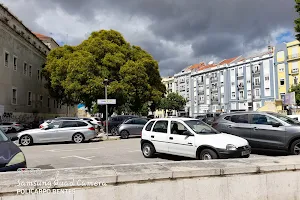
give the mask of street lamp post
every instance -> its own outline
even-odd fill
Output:
[[[108,140],[108,111],[107,96],[107,91],[108,79],[104,79],[103,84],[104,82],[105,88],[105,94],[106,106],[105,104],[106,108],[106,135]]]

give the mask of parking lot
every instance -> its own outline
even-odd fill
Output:
[[[33,167],[45,169],[70,168],[75,167],[82,167],[106,165],[125,164],[139,163],[158,162],[180,161],[187,160],[193,160],[191,159],[182,157],[166,155],[157,155],[157,157],[149,159],[144,158],[140,149],[140,138],[129,138],[131,139],[123,140],[101,141],[78,144],[69,143],[49,144],[35,145],[21,148],[25,155],[27,160],[28,167]],[[259,151],[253,151],[250,157],[282,156],[287,154],[281,152]]]

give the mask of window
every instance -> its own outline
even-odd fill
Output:
[[[57,122],[50,123],[47,127],[47,129],[55,129],[59,128],[59,127],[61,123],[62,122],[57,121]]]
[[[151,131],[151,129],[154,123],[154,121],[150,121],[152,122],[148,123],[145,129],[147,131]]]
[[[259,78],[255,78],[254,80],[254,84],[257,85],[261,84],[260,83],[260,82]]]
[[[234,98],[235,98],[235,92],[232,92],[231,97]]]
[[[87,123],[78,121],[77,124],[78,127],[83,127],[89,125]]]
[[[32,66],[30,64],[29,69],[29,76],[32,77]]]
[[[247,80],[247,83],[251,83],[251,80]]]
[[[284,78],[281,78],[280,81],[280,85],[283,86],[284,84]]]
[[[13,68],[16,72],[17,70],[17,57],[15,55],[13,58]]]
[[[226,116],[224,119],[228,121],[231,121],[231,116]]]
[[[62,124],[61,128],[66,128],[77,127],[78,126],[76,121],[63,121]]]
[[[260,95],[260,89],[255,89],[255,96],[259,97]]]
[[[47,104],[48,108],[50,108],[50,98],[48,96],[48,99]]]
[[[244,115],[232,115],[230,119],[232,122],[237,123],[247,123],[245,124],[249,123],[248,116],[248,114]]]
[[[284,100],[285,98],[285,93],[280,93],[281,99]]]
[[[171,130],[170,133],[173,134],[179,135],[183,135],[184,132],[188,130],[187,129],[182,123],[173,121],[171,123],[171,128],[170,126]]]
[[[252,116],[252,120],[251,124],[256,124],[267,125],[271,125],[277,123],[278,123],[280,122],[275,119],[265,115],[259,114],[253,114]]]
[[[277,118],[278,118],[283,121],[292,125],[297,124],[295,125],[299,125],[300,123],[298,120],[295,120],[291,118],[290,117],[275,113],[268,113],[271,115]]]
[[[7,52],[5,52],[5,61],[4,59],[5,64],[4,62],[5,67],[8,67],[9,57],[9,53]]]
[[[265,81],[268,81],[269,79],[269,77],[265,77]]]
[[[244,91],[240,91],[239,93],[239,97],[242,98],[244,98]]]
[[[189,120],[187,121],[184,122],[196,133],[199,134],[218,134],[219,132],[206,124],[203,122],[199,120]]]
[[[37,70],[37,79],[40,80],[40,70]]]
[[[154,126],[153,128],[153,132],[167,133],[168,121],[157,121]]]
[[[219,73],[222,75],[225,73],[222,71]]]
[[[18,89],[14,88],[12,90],[12,104],[15,105],[17,104],[17,90]]]
[[[23,73],[26,77],[27,73],[27,63],[24,63],[23,68]]]
[[[28,106],[31,106],[32,104],[32,93],[30,92],[28,92]]]
[[[297,85],[298,83],[298,77],[294,77],[294,85]]]

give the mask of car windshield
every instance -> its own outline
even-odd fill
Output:
[[[0,142],[5,142],[9,140],[5,134],[3,132],[1,128],[0,129]]]
[[[300,122],[287,116],[281,115],[282,114],[272,113],[267,113],[289,124],[294,125],[300,125]]]
[[[219,132],[206,124],[201,121],[197,120],[189,120],[187,121],[184,122],[196,133],[199,134],[218,134]]]

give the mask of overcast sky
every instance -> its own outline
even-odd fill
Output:
[[[127,41],[134,45],[138,45],[150,52],[159,63],[161,75],[166,76],[171,75],[190,65],[203,61],[207,62],[211,60],[218,61],[244,54],[250,54],[266,50],[269,43],[273,45],[280,42],[292,41],[294,37],[293,22],[296,16],[294,9],[295,0],[83,0],[0,0],[6,6],[27,26],[33,31],[51,36],[61,44],[65,43],[73,45],[77,45],[93,31],[104,29],[114,29],[122,33]]]

